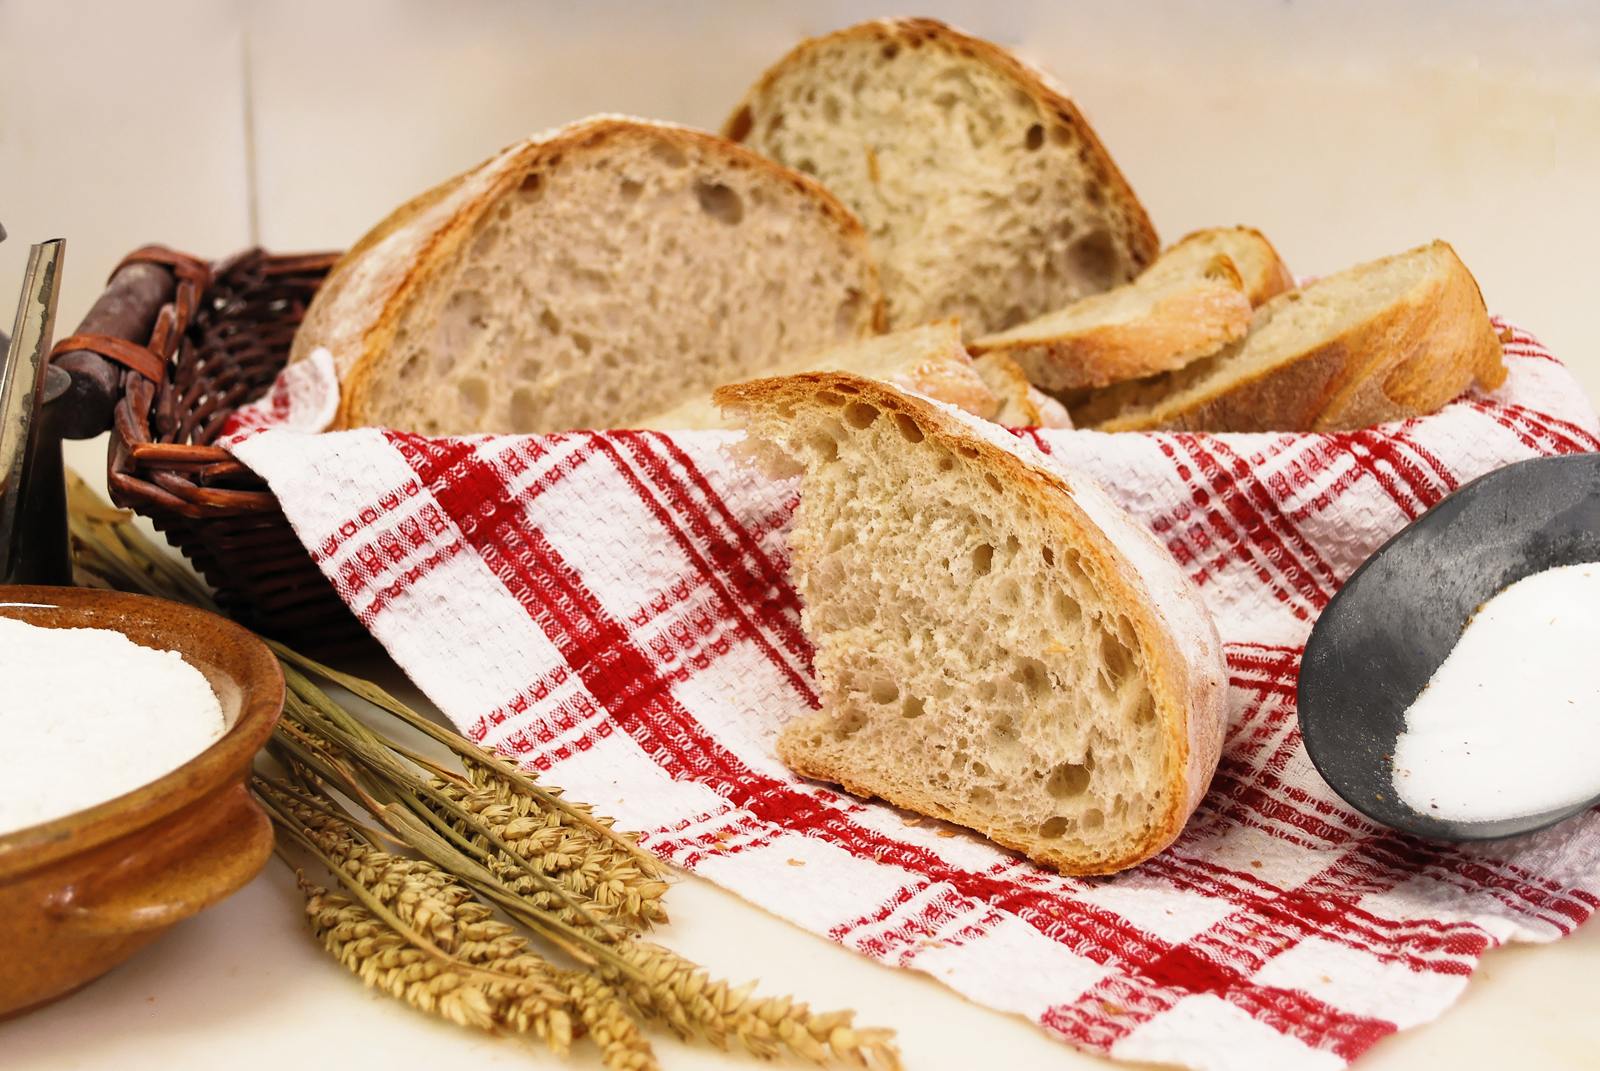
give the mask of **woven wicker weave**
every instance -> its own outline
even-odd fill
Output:
[[[214,587],[219,605],[238,621],[259,632],[325,655],[373,650],[376,646],[302,547],[265,482],[212,442],[233,409],[262,395],[286,361],[293,334],[337,254],[275,256],[253,249],[209,270],[203,262],[165,250],[147,248],[129,259],[168,264],[179,280],[172,302],[162,309],[146,349],[159,361],[165,377],[155,383],[110,342],[77,336],[70,340],[124,364],[108,456],[107,486],[115,503],[148,517]]]

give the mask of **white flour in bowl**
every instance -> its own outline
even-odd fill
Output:
[[[1600,794],[1600,562],[1551,568],[1511,584],[1477,610],[1457,643],[1409,709],[1393,755],[1394,781],[1399,797],[1417,813],[1454,821],[1485,821],[1535,815],[1575,805]]]
[[[108,800],[149,783],[193,758],[225,733],[221,706],[204,676],[174,651],[157,651],[137,645],[119,632],[101,629],[49,629],[0,616],[0,834],[52,820]]]

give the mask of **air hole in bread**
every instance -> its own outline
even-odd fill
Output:
[[[462,378],[458,384],[458,398],[463,417],[471,423],[476,423],[482,416],[488,405],[490,386],[484,378],[477,376]]]
[[[1029,699],[1037,701],[1049,686],[1049,676],[1044,663],[1030,657],[1018,656],[1018,666],[1010,673],[1011,679],[1019,684]]]
[[[1113,690],[1120,686],[1137,663],[1136,657],[1120,639],[1108,631],[1102,631],[1100,646],[1103,663],[1102,671],[1109,682]]]
[[[1045,137],[1043,125],[1035,123],[1027,129],[1024,141],[1025,147],[1030,151],[1035,151],[1042,147]]]
[[[1074,824],[1070,818],[1062,816],[1055,816],[1042,823],[1039,827],[1039,837],[1050,839],[1058,838],[1064,835]]]
[[[680,169],[688,165],[688,160],[681,148],[667,141],[657,141],[650,150],[652,156],[666,167],[674,169]]]
[[[977,786],[970,790],[968,798],[970,803],[974,806],[986,810],[993,810],[995,803],[995,796],[993,791],[987,787]]]
[[[864,727],[867,721],[865,715],[858,711],[849,711],[835,723],[833,736],[837,739],[844,739],[854,734]]]
[[[1047,567],[1055,565],[1055,555],[1053,549],[1048,546],[1042,547],[1042,557]]]
[[[856,396],[860,394],[860,388],[853,384],[845,383],[837,383],[834,388],[838,393],[851,396]]]
[[[481,258],[488,257],[493,251],[499,240],[501,233],[500,229],[496,227],[487,227],[479,236],[474,243],[472,251],[472,256]]]
[[[553,312],[550,308],[546,307],[540,314],[539,318],[540,324],[553,334],[560,334],[562,329],[562,322]]]
[[[1116,246],[1111,234],[1103,229],[1095,229],[1075,240],[1068,249],[1067,257],[1070,272],[1088,292],[1100,292],[1108,289],[1119,280],[1119,264]]]
[[[768,136],[782,129],[785,121],[785,116],[782,111],[775,112],[768,120],[766,127]]]
[[[742,142],[749,134],[754,124],[752,109],[747,105],[740,108],[728,125],[728,136],[731,141]]]
[[[821,404],[834,407],[841,406],[845,403],[845,397],[831,391],[819,391],[813,396],[815,401]]]
[[[880,412],[876,407],[864,402],[856,402],[848,406],[845,411],[846,421],[853,427],[859,430],[869,427],[877,418]]]
[[[644,187],[642,182],[633,179],[623,178],[619,185],[619,191],[623,199],[630,202],[638,199],[642,192]]]
[[[896,701],[899,697],[899,690],[893,681],[879,679],[871,684],[869,695],[873,702],[882,705],[887,705]]]
[[[1153,697],[1148,689],[1141,689],[1132,710],[1132,718],[1135,725],[1141,727],[1153,724],[1156,716]]]
[[[744,218],[744,208],[742,199],[737,192],[724,184],[701,181],[696,182],[695,189],[700,208],[710,217],[730,226],[739,224]]]
[[[1029,318],[1027,313],[1021,306],[1013,305],[1008,307],[997,326],[1000,331],[1008,330],[1021,324]],[[1046,271],[1053,271],[1053,265],[1047,262],[1045,266]]]
[[[978,683],[976,690],[979,698],[985,702],[992,701],[998,693],[998,687],[994,681],[990,680],[986,680]]]
[[[1000,494],[1004,494],[1004,487],[998,477],[992,473],[985,473],[984,476],[986,482],[995,493]]]
[[[1052,126],[1050,132],[1052,141],[1059,146],[1068,146],[1074,139],[1073,132],[1069,126],[1058,124]]]
[[[808,444],[813,452],[819,456],[824,462],[835,462],[838,457],[838,442],[831,436],[818,434],[810,437]]]
[[[1053,767],[1045,783],[1046,791],[1055,799],[1069,799],[1078,797],[1088,789],[1091,778],[1091,771],[1088,763],[1078,763],[1064,762]]]
[[[892,42],[884,45],[881,51],[882,58],[887,61],[895,59],[900,50],[900,44]]]
[[[794,164],[795,170],[814,177],[817,171],[817,165],[811,158],[803,158]]]
[[[921,443],[924,439],[924,433],[914,419],[906,414],[900,413],[895,416],[896,425],[900,433],[909,443]]]
[[[938,459],[937,467],[942,472],[949,472],[954,468],[955,464],[954,459],[948,456],[943,456]]]
[[[580,352],[586,356],[590,354],[593,347],[593,343],[590,337],[582,333],[576,332],[571,335],[573,343]]]
[[[904,717],[913,718],[922,716],[925,711],[925,702],[921,697],[907,696],[902,704],[902,713]]]
[[[976,448],[965,444],[960,444],[955,447],[957,453],[962,457],[970,460],[978,457],[979,453]]]
[[[486,318],[488,303],[484,295],[474,290],[460,290],[451,295],[439,317],[435,331],[436,343],[439,349],[453,356],[468,351],[471,347],[475,336],[488,327]]]
[[[1097,829],[1104,825],[1104,813],[1098,808],[1090,808],[1083,813],[1081,820],[1082,827],[1087,830]]]
[[[424,353],[415,353],[408,358],[398,371],[398,378],[403,382],[413,380],[422,369],[424,361]]]
[[[838,99],[830,94],[824,98],[822,105],[822,112],[825,120],[830,124],[837,124],[841,117],[842,110]]]
[[[533,391],[528,386],[521,386],[512,392],[510,403],[510,421],[513,432],[520,434],[532,433],[537,430],[542,411]]]
[[[973,761],[970,766],[970,772],[973,776],[980,777],[987,776],[990,772],[988,766],[981,762]]]
[[[1052,602],[1058,627],[1064,627],[1076,624],[1081,618],[1081,605],[1063,590],[1058,589],[1054,592]]]
[[[992,545],[986,543],[978,545],[971,553],[971,557],[973,569],[976,575],[986,575],[991,571],[994,549]]]
[[[540,187],[542,179],[539,172],[530,172],[523,179],[518,188],[520,193],[526,195],[536,194]]]

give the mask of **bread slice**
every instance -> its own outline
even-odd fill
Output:
[[[723,387],[714,397],[746,419],[747,444],[775,474],[800,473],[801,505],[790,540],[793,574],[804,601],[802,624],[812,641],[824,709],[784,726],[776,742],[779,755],[798,772],[971,828],[1068,874],[1107,873],[1134,865],[1170,844],[1198,803],[1217,764],[1223,734],[1225,675],[1216,629],[1192,585],[1165,548],[1086,477],[1061,470],[1002,428],[879,382],[840,373],[812,373]]]
[[[1071,429],[1072,425],[1067,409],[1057,400],[1032,386],[1022,369],[1015,361],[1003,353],[987,353],[972,359],[972,366],[999,402],[999,407],[988,419],[1006,427],[1040,427]]]
[[[1186,236],[1175,246],[1196,245],[1205,250],[1226,255],[1232,260],[1240,275],[1251,307],[1257,307],[1274,297],[1295,287],[1296,280],[1271,243],[1256,229],[1241,226],[1231,228],[1214,228],[1197,231]]]
[[[1159,252],[1159,239],[1141,205],[1079,110],[1049,78],[1004,49],[931,20],[917,18],[870,21],[799,45],[758,79],[723,127],[725,134],[788,166],[817,176],[863,220],[880,263],[891,328],[959,315],[970,338],[990,334],[1134,278]]]
[[[769,374],[776,377],[810,371],[844,371],[888,382],[948,403],[984,419],[994,419],[1002,404],[974,367],[961,341],[959,323],[952,318],[841,346],[786,362]],[[722,428],[727,426],[709,391],[638,423],[639,428],[662,430]]]
[[[1274,298],[1258,310],[1250,333],[1240,342],[1177,370],[1087,393],[1068,401],[1076,425],[1101,430],[1310,431],[1350,430],[1434,412],[1475,383],[1485,391],[1499,387],[1506,375],[1499,341],[1473,277],[1446,242],[1436,243],[1358,266]]]
[[[337,427],[380,425],[425,433],[538,432],[625,425],[718,384],[762,373],[788,357],[875,334],[883,317],[873,258],[858,221],[817,182],[710,134],[660,123],[601,116],[517,143],[481,165],[410,202],[381,223],[335,266],[295,337],[292,360],[329,347],[342,384]]]
[[[1179,367],[1245,335],[1253,313],[1244,282],[1232,259],[1212,240],[1196,234],[1167,250],[1135,281],[1086,298],[1011,329],[974,340],[969,349],[976,354],[1003,352],[1015,359],[1032,382],[1050,391],[1102,386]]]

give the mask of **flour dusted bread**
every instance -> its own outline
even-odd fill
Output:
[[[1506,376],[1500,345],[1473,277],[1447,243],[1436,243],[1358,266],[1277,296],[1259,309],[1246,338],[1178,370],[1086,393],[1068,403],[1077,426],[1103,430],[1340,431],[1432,413],[1475,383],[1486,391],[1498,387]]]
[[[334,268],[296,335],[292,360],[321,345],[331,349],[342,387],[337,426],[381,425],[426,433],[547,432],[580,427],[624,426],[722,383],[768,371],[786,358],[872,335],[881,328],[882,306],[874,263],[858,221],[817,182],[713,135],[665,124],[601,117],[521,142],[400,208],[358,243]]]
[[[761,76],[725,124],[723,133],[791,167],[815,175],[863,220],[880,262],[891,327],[904,327],[956,314],[971,338],[999,331],[1134,278],[1158,254],[1159,241],[1144,210],[1077,107],[1041,73],[1005,50],[928,19],[886,19],[861,24],[800,45]]]
[[[783,728],[778,752],[796,771],[969,827],[1068,874],[1107,873],[1133,865],[1169,845],[1199,802],[1217,763],[1223,731],[1224,669],[1215,628],[1192,585],[1165,549],[1087,478],[1053,468],[1044,457],[1000,428],[881,383],[841,373],[812,373],[721,388],[715,399],[745,420],[749,444],[773,471],[801,474],[801,507],[789,542],[825,707]]]
[[[768,375],[782,376],[811,371],[844,371],[895,384],[948,403],[984,419],[995,419],[1002,409],[1002,401],[976,369],[961,341],[959,322],[948,319],[844,345],[786,362]],[[709,391],[638,423],[637,427],[661,430],[723,428],[726,424]]]
[[[1133,282],[1093,295],[1011,329],[975,340],[970,347],[973,353],[1003,353],[1015,359],[1032,383],[1051,391],[1096,387],[1180,367],[1245,335],[1252,319],[1252,306],[1243,278],[1231,257],[1203,235],[1195,235],[1167,250]]]

